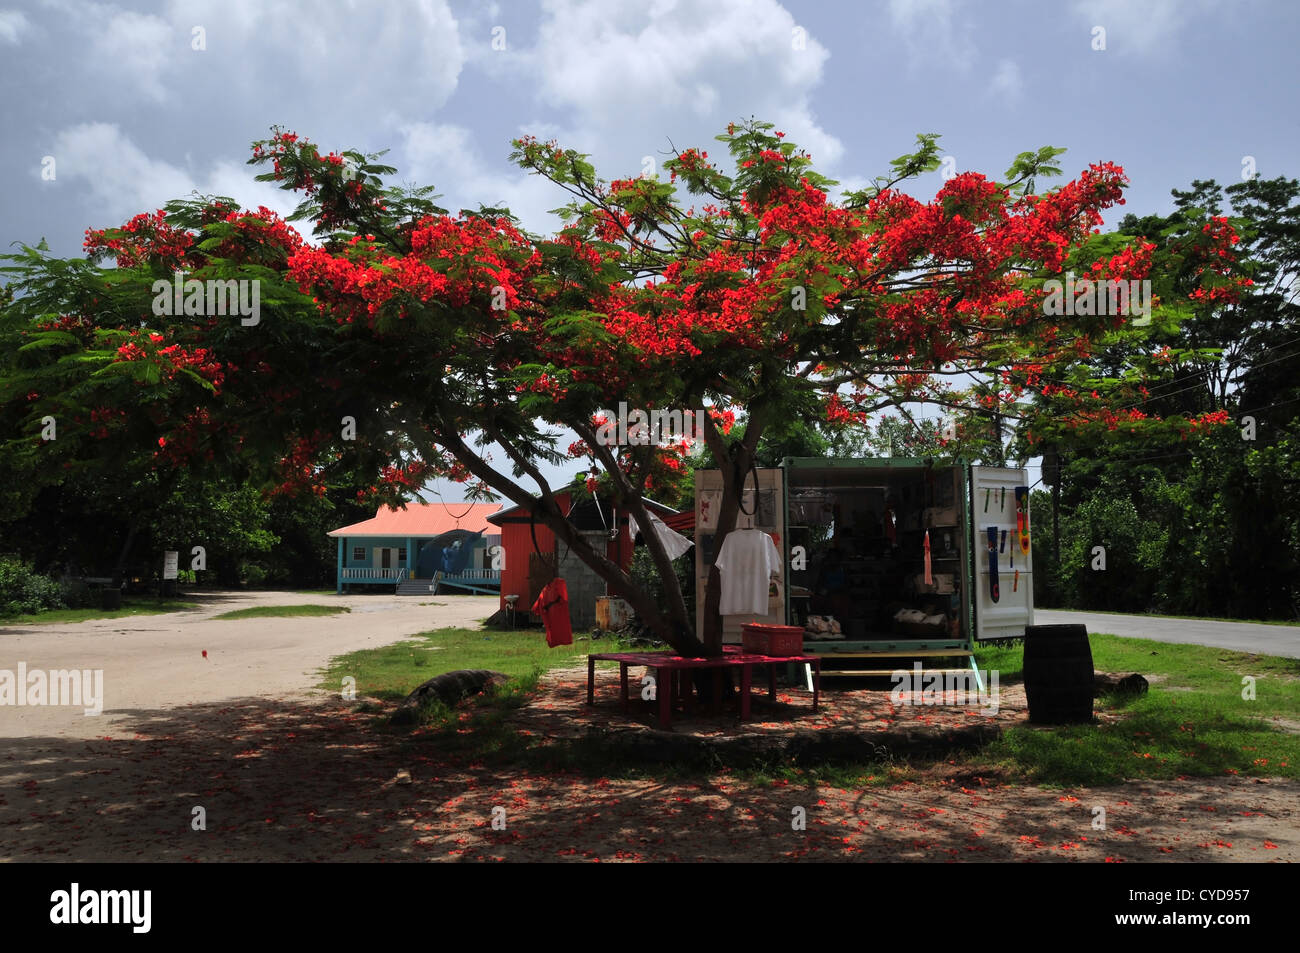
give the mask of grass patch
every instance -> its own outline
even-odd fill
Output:
[[[450,627],[419,634],[412,639],[386,646],[354,652],[333,659],[324,671],[320,688],[337,692],[344,676],[355,678],[357,695],[374,697],[387,701],[400,701],[419,685],[438,674],[464,669],[490,669],[511,676],[513,682],[532,677],[532,687],[536,685],[535,672],[582,660],[592,648],[592,642],[582,641],[574,645],[549,648],[540,630],[499,631]]]
[[[1116,784],[1126,780],[1235,775],[1300,778],[1300,734],[1280,730],[1268,720],[1277,716],[1300,730],[1300,660],[1096,634],[1090,636],[1096,670],[1119,673],[1138,672],[1153,680],[1149,694],[1134,698],[1102,697],[1097,711],[1119,716],[1094,725],[1047,727],[1017,725],[979,752],[954,752],[946,758],[890,759],[873,763],[796,765],[776,761],[731,771],[731,775],[758,786],[832,787],[850,790],[950,776],[973,779],[973,784],[1034,783],[1048,786]],[[337,693],[342,677],[355,677],[358,693],[390,704],[401,700],[428,677],[458,669],[492,669],[512,676],[508,685],[455,707],[429,706],[422,726],[406,733],[403,742],[454,760],[489,761],[504,770],[569,771],[595,776],[673,780],[717,774],[724,765],[649,764],[619,755],[597,739],[579,738],[557,742],[520,733],[511,715],[535,693],[539,677],[547,669],[581,661],[587,652],[623,648],[613,640],[549,649],[539,631],[444,628],[401,643],[335,658],[324,672],[320,687]],[[1022,680],[1022,646],[979,648],[976,659],[981,669],[998,671],[1001,687]],[[1254,677],[1255,700],[1242,699],[1242,676]],[[379,731],[386,725],[385,707],[371,704]]]
[[[1097,700],[1097,710],[1121,716],[1103,724],[1049,727],[1017,725],[981,752],[960,758],[965,768],[1039,784],[1110,784],[1138,778],[1164,779],[1226,775],[1300,778],[1300,733],[1281,731],[1268,720],[1276,716],[1300,728],[1300,660],[1237,652],[1216,648],[1089,634],[1096,670],[1115,673],[1139,672],[1153,681],[1149,693],[1135,698],[1104,696]],[[1000,684],[1022,680],[1023,648],[1019,646],[978,650],[979,667],[998,670]],[[1254,700],[1243,698],[1245,676],[1254,677]]]
[[[333,659],[323,671],[320,688],[337,693],[344,677],[354,677],[358,696],[393,703],[400,701],[419,685],[438,674],[465,669],[489,669],[510,676],[509,682],[452,708],[433,701],[419,713],[420,726],[408,732],[406,743],[424,748],[435,743],[440,758],[482,760],[531,769],[579,769],[607,775],[611,766],[590,757],[583,744],[546,745],[537,737],[521,734],[511,716],[535,695],[541,675],[549,669],[582,662],[590,651],[613,651],[621,648],[613,638],[594,642],[577,633],[575,645],[549,648],[540,629],[471,629],[451,627],[430,631],[396,644],[354,652]],[[374,713],[376,730],[387,730],[388,713],[375,704],[363,701],[359,709]],[[663,776],[663,771],[628,766],[636,775]]]
[[[285,606],[259,606],[229,611],[212,617],[216,619],[233,619],[306,616],[324,616],[350,612],[350,608],[345,606],[331,606],[305,604]]]
[[[121,608],[107,611],[99,608],[55,609],[33,614],[0,616],[0,624],[67,624],[99,619],[114,619],[126,617],[169,613],[196,609],[200,607],[197,603],[179,602],[174,599],[142,598],[123,598]]]

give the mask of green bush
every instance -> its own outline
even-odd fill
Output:
[[[96,593],[84,582],[78,579],[70,579],[59,582],[60,597],[63,605],[69,608],[83,608],[93,606],[96,601]]]
[[[662,606],[666,604],[666,596],[663,583],[647,547],[643,545],[635,547],[629,574],[633,580],[648,591],[656,603]],[[685,604],[688,619],[694,619],[696,599],[694,573],[694,548],[674,561],[674,566]]]
[[[241,585],[254,588],[263,586],[266,582],[267,572],[263,566],[252,562],[243,562],[239,568],[239,578]]]
[[[0,615],[14,615],[40,612],[44,610],[66,607],[59,583],[47,576],[36,573],[31,565],[12,557],[2,557],[0,561]]]

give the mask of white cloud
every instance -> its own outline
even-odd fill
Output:
[[[796,42],[795,30],[801,24],[775,0],[656,0],[612,5],[598,0],[545,0],[535,45],[495,61],[494,69],[513,70],[542,106],[558,111],[560,144],[593,154],[603,178],[639,173],[645,155],[662,162],[671,147],[700,146],[721,157],[724,150],[712,140],[731,121],[754,117],[770,121],[813,155],[823,169],[843,156],[843,144],[819,124],[812,107],[812,92],[821,82],[829,51],[804,29]]]
[[[1003,59],[999,61],[993,77],[989,85],[989,93],[1009,103],[1013,103],[1019,100],[1023,92],[1023,81],[1019,65],[1009,59]]]
[[[543,234],[555,233],[561,223],[557,216],[548,215],[548,210],[563,205],[567,198],[556,186],[536,176],[529,176],[512,165],[495,172],[485,160],[472,133],[462,126],[429,122],[416,122],[404,125],[400,131],[404,138],[403,150],[406,160],[402,169],[402,180],[413,180],[422,185],[433,185],[443,197],[436,202],[453,213],[480,205],[509,208],[528,230]]]
[[[707,113],[714,87],[748,82],[762,74],[770,86],[808,87],[818,82],[828,52],[813,39],[803,51],[792,48],[793,17],[776,3],[700,2],[691,1],[612,6],[587,0],[550,0],[546,5],[536,52],[540,95],[553,105],[577,108],[592,117],[607,117],[647,107]]]
[[[154,101],[162,101],[168,96],[163,74],[176,57],[178,40],[167,22],[158,17],[125,11],[106,12],[103,22],[95,27],[93,32],[92,57],[94,68],[116,74],[138,88]]]
[[[193,24],[206,27],[208,55],[238,59],[245,89],[254,90],[269,76],[281,81],[286,71],[296,84],[310,84],[294,93],[324,93],[325,104],[336,109],[352,108],[373,113],[389,110],[422,109],[442,105],[454,91],[465,59],[457,23],[445,0],[405,0],[378,4],[363,0],[338,0],[306,7],[291,0],[230,0],[216,5],[204,0],[171,0],[169,17],[187,37]]]
[[[170,0],[160,13],[144,15],[109,4],[84,5],[67,0],[49,0],[49,8],[87,38],[86,65],[94,71],[95,81],[123,93],[134,89],[159,102],[193,97],[198,82],[205,93],[264,102],[269,98],[293,96],[304,108],[294,105],[294,114],[353,110],[375,115],[441,105],[454,93],[465,58],[456,21],[445,0],[416,0],[379,4],[355,0],[336,0],[307,8],[290,0],[228,0],[218,5],[205,0]],[[192,49],[194,28],[203,29],[205,50]]]
[[[1157,50],[1174,39],[1191,16],[1205,13],[1213,5],[1207,0],[1146,0],[1142,3],[1131,0],[1075,0],[1074,6],[1075,14],[1090,27],[1101,26],[1106,30],[1107,49],[1124,52],[1145,53]]]
[[[30,29],[30,23],[21,11],[7,10],[0,10],[0,40],[17,46],[21,35]]]
[[[254,182],[249,168],[239,161],[217,160],[200,176],[166,162],[151,158],[114,124],[94,122],[75,125],[58,132],[51,152],[57,163],[57,182],[71,181],[86,191],[95,210],[106,218],[105,224],[118,224],[136,214],[161,208],[168,200],[187,197],[192,193],[227,195],[248,209],[264,205],[284,216],[291,213],[296,204],[292,197],[268,183]]]
[[[926,69],[939,62],[960,71],[970,69],[975,57],[975,48],[971,39],[972,29],[968,23],[959,21],[960,7],[956,0],[890,0],[889,11],[891,24],[902,39],[910,58],[910,62]]]

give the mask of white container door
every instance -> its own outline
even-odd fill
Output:
[[[713,560],[721,546],[721,540],[716,536],[717,510],[720,506],[723,484],[721,472],[715,469],[695,470],[696,508],[696,590],[697,634],[702,638],[704,630],[704,611],[707,582]],[[779,468],[756,468],[758,488],[757,500],[754,491],[754,475],[748,475],[742,502],[743,508],[737,517],[736,529],[740,529],[751,526],[772,536],[778,551],[788,563],[783,478],[784,470]],[[774,625],[786,624],[784,591],[787,584],[787,573],[782,572],[780,579],[780,596],[769,601],[769,612],[765,615],[723,615],[723,644],[739,644],[742,640],[742,626],[752,621]]]
[[[1022,469],[972,466],[970,509],[974,573],[973,598],[976,640],[1022,637],[1027,626],[1033,624],[1032,559],[1035,542],[1033,528],[1029,521],[1028,472]],[[1016,488],[1023,488],[1024,525],[1029,531],[1026,541],[1021,538],[1016,495]],[[991,560],[989,529],[995,532],[996,564]]]

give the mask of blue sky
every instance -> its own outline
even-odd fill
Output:
[[[105,227],[197,189],[288,213],[293,198],[253,179],[247,146],[279,123],[331,149],[385,150],[401,181],[435,185],[449,208],[505,203],[539,233],[557,227],[546,211],[565,201],[557,189],[508,163],[509,139],[526,131],[590,153],[606,179],[640,173],[646,156],[660,162],[671,145],[712,147],[727,121],[752,115],[770,120],[813,154],[821,170],[851,188],[887,170],[888,160],[910,150],[917,132],[937,132],[957,168],[1000,176],[1018,152],[1049,144],[1068,148],[1062,168],[1071,177],[1092,161],[1113,160],[1132,178],[1127,204],[1109,216],[1169,211],[1171,187],[1186,188],[1193,178],[1239,181],[1248,156],[1261,176],[1300,176],[1300,120],[1295,43],[1300,31],[1300,5],[1288,0],[875,0],[871,2],[776,2],[772,0],[554,0],[494,3],[235,0],[107,3],[46,0],[8,5],[0,0],[0,164],[7,186],[0,194],[0,243],[48,241],[55,254],[77,254],[86,227]],[[937,171],[910,188],[919,199],[931,196],[942,181]]]

